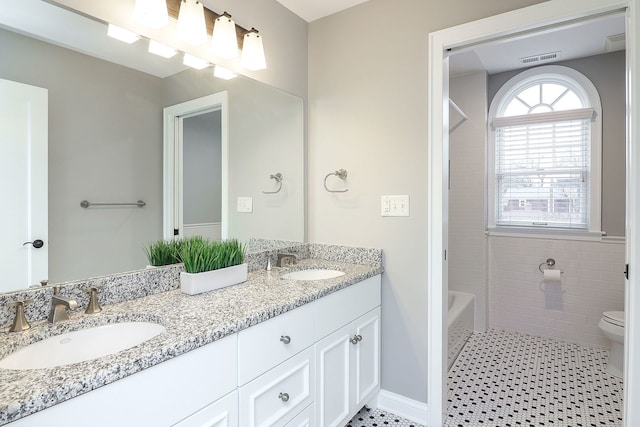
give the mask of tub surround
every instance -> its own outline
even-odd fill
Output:
[[[0,426],[107,384],[264,321],[373,276],[382,273],[382,251],[376,250],[313,244],[294,244],[277,250],[251,253],[246,256],[250,271],[247,282],[222,289],[193,296],[182,294],[179,289],[179,273],[183,268],[179,265],[140,271],[64,284],[62,294],[78,299],[79,308],[71,314],[71,320],[54,325],[29,317],[33,328],[21,333],[8,333],[8,327],[3,329],[0,358],[19,347],[52,335],[92,326],[121,321],[150,321],[162,324],[167,329],[164,333],[140,345],[113,355],[62,367],[24,371],[0,370]],[[51,289],[40,289],[1,295],[2,300],[10,301],[26,297],[35,299],[27,316],[39,313],[43,320],[50,307]],[[280,279],[280,275],[293,270],[307,268],[329,268],[345,271],[345,275],[332,279],[304,282]],[[267,257],[278,251],[298,254],[299,263],[289,268],[275,268],[270,271],[263,270]],[[87,286],[104,286],[100,299],[104,311],[95,315],[87,315],[82,312],[89,300],[83,291]],[[3,312],[2,324],[9,324]]]

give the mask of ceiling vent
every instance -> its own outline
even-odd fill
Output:
[[[624,50],[626,46],[626,33],[621,34],[613,35],[606,38],[605,46],[606,52],[612,52],[622,50]]]
[[[545,62],[553,61],[559,59],[560,51],[556,51],[558,52],[553,52],[536,55],[519,58],[518,62],[522,65],[533,65]]]

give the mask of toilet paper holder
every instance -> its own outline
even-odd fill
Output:
[[[539,264],[539,271],[544,274],[544,271],[542,268],[543,265],[546,265],[548,267],[544,269],[546,270],[547,269],[553,268],[555,266],[556,262],[553,258],[548,258],[546,261]],[[561,274],[563,273],[561,270]]]

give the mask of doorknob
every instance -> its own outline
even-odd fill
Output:
[[[44,245],[44,244],[43,240],[37,239],[32,242],[27,242],[23,243],[23,246],[30,244],[35,248],[38,249],[43,247]]]

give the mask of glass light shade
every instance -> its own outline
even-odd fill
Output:
[[[220,66],[216,65],[214,71],[214,76],[225,80],[229,80],[234,78],[238,75],[232,71]]]
[[[200,45],[206,42],[208,37],[203,6],[201,3],[195,0],[181,0],[177,28],[177,36],[185,42],[195,46]]]
[[[192,55],[185,53],[184,56],[183,60],[183,64],[198,70],[204,69],[210,65],[209,62],[206,61]]]
[[[108,24],[108,28],[107,35],[111,37],[126,43],[131,44],[140,39],[139,35],[135,33],[125,29],[112,24]]]
[[[165,58],[171,58],[177,54],[177,50],[171,47],[155,41],[150,39],[149,44],[148,52],[161,56]]]
[[[261,70],[266,68],[266,63],[263,45],[262,38],[257,31],[253,30],[245,34],[244,38],[241,61],[241,65],[246,68],[253,71]]]
[[[168,22],[168,14],[166,0],[136,0],[133,17],[135,22],[157,29],[165,26]]]
[[[213,31],[211,46],[211,50],[213,54],[220,58],[235,58],[238,54],[238,47],[236,34],[235,23],[229,15],[222,15],[215,20]]]

